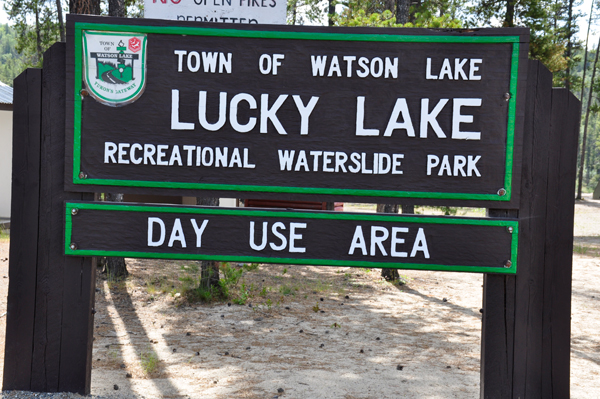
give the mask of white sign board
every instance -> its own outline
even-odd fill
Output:
[[[286,24],[286,0],[145,0],[145,18],[206,22],[216,22],[250,24]]]

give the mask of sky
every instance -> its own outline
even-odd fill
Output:
[[[579,12],[584,15],[578,21],[579,28],[578,39],[584,42],[587,31],[588,23],[588,13],[589,13],[592,0],[583,0],[581,4],[578,8]],[[593,24],[590,33],[590,46],[594,46],[597,41],[600,34],[600,20]],[[4,0],[0,0],[0,23],[2,24],[9,23],[8,19],[3,7],[4,3]]]

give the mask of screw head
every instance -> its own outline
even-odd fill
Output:
[[[503,96],[505,100],[506,101],[508,102],[511,98],[511,93],[507,93],[509,92],[503,94],[505,95]]]
[[[71,211],[71,213],[73,216],[78,214],[78,210],[77,208],[73,208]]]
[[[76,250],[77,249],[77,245],[75,243],[71,243],[70,245],[70,249],[72,250]]]
[[[86,89],[82,89],[81,91],[80,89],[80,95],[83,97],[85,97],[89,95],[89,93]]]
[[[85,172],[80,172],[78,176],[81,179],[85,179],[87,178],[87,174],[83,173]]]
[[[508,226],[507,229],[507,230],[509,233],[513,233],[514,230],[512,226]]]
[[[500,188],[497,193],[499,196],[503,196],[507,194],[507,192],[505,188]]]
[[[504,264],[504,268],[510,268],[512,266],[512,262],[510,260],[506,260]]]

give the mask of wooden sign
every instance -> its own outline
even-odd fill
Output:
[[[77,16],[68,20],[71,47],[67,62],[74,73],[69,73],[68,132],[67,189],[73,191],[107,191],[107,187],[124,187],[119,192],[154,193],[161,189],[174,193],[205,192],[271,194],[281,199],[334,196],[380,202],[384,199],[416,198],[505,203],[517,204],[521,151],[523,85],[526,74],[520,66],[527,57],[527,29],[482,30],[465,34],[413,29],[371,30],[269,27],[274,30],[177,23],[143,20],[130,25],[100,23],[105,19]]]
[[[248,262],[415,269],[516,274],[518,224],[517,220],[369,214],[264,210],[232,208],[211,208],[69,202],[65,205],[66,217],[65,254],[76,256],[116,256],[146,258],[185,259]]]

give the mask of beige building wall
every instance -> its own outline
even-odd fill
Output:
[[[12,160],[12,111],[0,110],[0,218],[10,218],[11,194]]]

